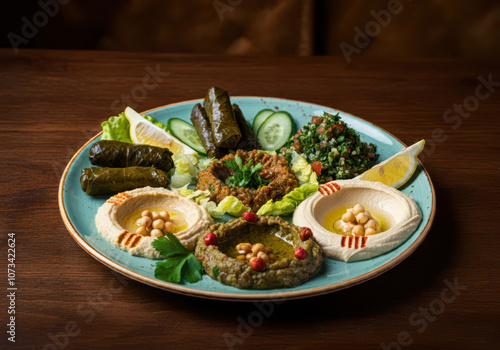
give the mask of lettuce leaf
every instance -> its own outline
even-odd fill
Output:
[[[106,121],[101,124],[103,131],[101,138],[103,140],[111,140],[129,143],[133,143],[130,136],[130,124],[128,120],[122,112],[119,116],[112,116]]]
[[[262,216],[269,215],[275,216],[282,215],[288,215],[292,213],[299,205],[299,204],[309,196],[317,191],[319,187],[318,184],[312,183],[306,183],[297,188],[285,195],[281,201],[274,202],[270,200],[260,208],[257,214]]]
[[[174,190],[184,197],[190,199],[194,201],[201,206],[205,208],[212,217],[216,218],[220,218],[226,213],[233,216],[238,217],[244,212],[250,210],[250,208],[245,206],[239,199],[233,196],[229,196],[223,199],[218,205],[209,199],[210,191],[206,190],[204,191],[198,190],[196,191],[188,189],[187,184],[184,187]]]
[[[111,140],[129,143],[133,143],[130,136],[130,123],[126,117],[124,111],[117,116],[112,116],[106,121],[101,124],[103,131],[101,138],[103,140]],[[141,115],[146,119],[161,128],[168,132],[169,132],[168,127],[154,118],[146,115]]]
[[[313,183],[318,184],[317,175],[313,170],[311,166],[306,159],[302,157],[294,150],[292,154],[291,165],[291,169],[295,174],[298,180],[301,185],[305,183]]]
[[[173,154],[174,167],[175,169],[172,175],[171,180],[171,189],[178,189],[190,184],[195,184],[197,180],[198,173],[202,170],[206,169],[210,165],[213,160],[209,158],[196,155],[197,156],[182,154]]]

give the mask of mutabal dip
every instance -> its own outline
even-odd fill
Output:
[[[207,229],[206,233],[200,236],[196,248],[195,255],[200,259],[207,274],[212,278],[224,284],[243,289],[269,289],[294,287],[307,281],[321,268],[323,257],[321,249],[311,236],[300,235],[301,228],[285,221],[279,217],[265,216],[260,216],[256,222],[250,222],[241,217],[227,222],[213,225]]]

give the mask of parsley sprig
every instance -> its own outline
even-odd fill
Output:
[[[161,236],[152,242],[152,246],[163,255],[166,259],[156,263],[155,276],[157,278],[168,282],[177,283],[181,283],[183,279],[191,284],[200,280],[203,273],[203,267],[201,262],[194,256],[194,252],[187,250],[173,234],[167,231],[166,237]]]
[[[257,189],[261,187],[270,183],[270,181],[262,178],[258,172],[263,166],[261,162],[254,165],[252,165],[254,159],[250,159],[244,166],[242,160],[239,156],[235,156],[234,160],[231,159],[223,161],[225,165],[233,170],[234,174],[226,179],[225,184],[231,187],[245,187],[250,188]]]

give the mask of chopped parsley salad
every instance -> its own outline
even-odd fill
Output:
[[[354,129],[350,128],[343,122],[338,114],[334,115],[325,112],[322,117],[313,116],[311,122],[304,125],[288,143],[287,147],[281,149],[281,153],[289,160],[292,156],[293,151],[297,152],[310,163],[313,169],[318,175],[319,183],[324,183],[338,179],[349,179],[357,176],[369,169],[369,162],[377,160],[376,147],[374,144],[361,142],[358,134]]]

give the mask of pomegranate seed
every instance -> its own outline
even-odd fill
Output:
[[[294,254],[295,257],[300,260],[306,259],[308,256],[308,254],[306,250],[301,247],[299,247],[295,249]]]
[[[266,264],[263,258],[258,257],[253,259],[252,258],[251,264],[252,268],[257,271],[260,272],[262,272],[266,270]]]
[[[258,220],[258,215],[252,212],[244,212],[242,215],[243,218],[248,222],[257,222]]]
[[[210,233],[206,235],[204,239],[206,246],[212,246],[210,245],[218,246],[218,241],[217,237],[214,233]]]
[[[302,227],[299,234],[300,238],[302,241],[306,241],[307,240],[313,236],[312,230],[310,228],[306,227]]]

